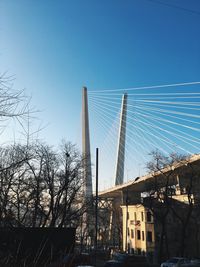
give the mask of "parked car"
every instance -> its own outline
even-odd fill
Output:
[[[105,267],[149,267],[149,265],[146,257],[145,256],[135,255],[128,254],[122,253],[116,253],[114,254],[113,255],[113,259],[106,262],[104,266]]]
[[[161,265],[161,267],[179,267],[183,265],[184,264],[189,264],[190,262],[190,260],[186,258],[178,257],[174,257],[170,259],[165,262],[164,261]]]
[[[104,267],[121,267],[123,266],[123,262],[126,260],[127,256],[127,254],[123,253],[125,254],[119,253],[115,253],[112,255],[112,259],[105,262],[105,263]]]
[[[86,253],[82,253],[78,254],[67,254],[49,265],[48,267],[71,267],[84,266],[88,266],[86,267],[92,266],[91,258],[90,254]]]
[[[123,266],[122,262],[121,262],[114,260],[108,260],[110,261],[106,261],[106,264],[105,262],[104,267],[122,267]]]
[[[180,266],[182,267],[200,267],[200,259],[192,259],[189,263],[185,263]]]
[[[190,266],[200,266],[200,259],[192,259],[191,262],[191,264],[194,264]]]

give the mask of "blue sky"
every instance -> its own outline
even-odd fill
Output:
[[[194,81],[200,81],[200,0],[194,0],[108,0],[68,0],[62,1],[42,0],[38,1],[28,0],[0,0],[0,73],[5,72],[16,77],[14,85],[16,89],[26,89],[27,94],[32,96],[32,105],[42,111],[37,116],[43,125],[49,124],[41,133],[41,138],[51,144],[58,144],[61,138],[80,144],[81,136],[81,94],[82,86],[87,86],[89,90],[111,89]],[[92,150],[94,150],[97,141],[91,135],[92,143]]]

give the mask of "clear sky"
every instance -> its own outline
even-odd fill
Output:
[[[49,144],[58,144],[61,138],[80,144],[81,136],[81,94],[82,86],[87,86],[89,90],[112,89],[196,81],[200,81],[200,0],[82,0],[42,0],[38,1],[32,0],[0,0],[0,73],[5,72],[16,77],[14,85],[16,89],[26,89],[27,94],[32,96],[32,105],[42,111],[37,115],[42,124],[47,126],[41,133],[41,137]],[[96,144],[92,143],[93,155]]]

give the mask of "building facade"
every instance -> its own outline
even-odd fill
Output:
[[[152,214],[150,210],[146,208],[141,204],[139,204],[135,205],[121,206],[122,210],[123,224],[123,250],[129,252],[129,253],[133,253],[145,255],[150,255],[153,253],[155,245],[154,223]]]
[[[117,202],[116,208],[121,209],[122,235],[122,246],[123,250],[130,253],[145,254],[155,262],[161,262],[166,259],[174,256],[195,257],[200,257],[200,165],[200,155],[195,155],[182,161],[174,163],[156,172],[155,171],[144,176],[136,179],[125,184],[119,185],[99,193],[99,197],[109,198],[113,198],[113,205]]]

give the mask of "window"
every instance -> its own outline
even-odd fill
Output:
[[[128,227],[127,232],[128,236],[130,236],[130,231]]]
[[[134,236],[134,231],[135,230],[131,229],[131,237],[133,240]]]
[[[137,215],[135,211],[134,214],[134,220],[137,221]]]
[[[142,231],[142,239],[144,242],[144,231]]]
[[[147,214],[147,222],[151,222],[152,221],[152,217],[151,212],[148,211]]]
[[[145,213],[141,212],[141,220],[144,221],[144,214]]]
[[[152,232],[151,231],[147,231],[147,240],[148,242],[152,242]]]
[[[140,230],[137,230],[137,239],[140,240],[141,239]]]

